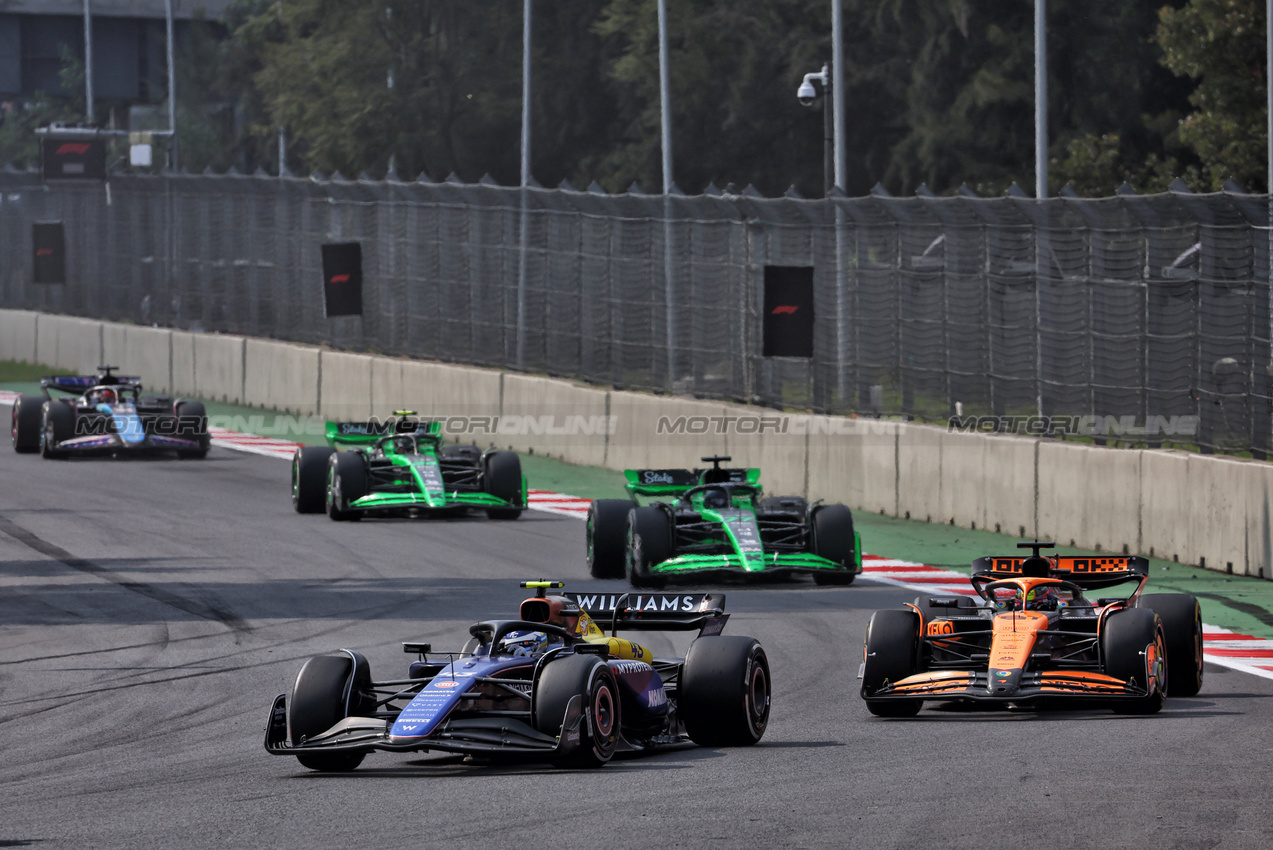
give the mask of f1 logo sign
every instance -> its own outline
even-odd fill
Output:
[[[772,315],[781,315],[785,314],[794,315],[799,308],[795,305],[783,305],[775,307],[772,311]]]
[[[59,147],[55,153],[56,156],[69,155],[83,155],[88,153],[90,149],[90,145],[86,143],[64,143]]]
[[[330,243],[321,245],[324,286],[324,310],[327,317],[362,315],[362,283],[363,279],[360,242],[344,243]]]

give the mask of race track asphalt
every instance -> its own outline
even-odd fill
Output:
[[[530,511],[521,520],[387,521],[341,524],[291,511],[284,461],[216,449],[205,461],[48,461],[2,448],[0,459],[0,847],[575,847],[983,847],[1022,842],[1062,847],[1266,848],[1273,837],[1267,816],[1273,731],[1273,682],[1209,665],[1200,697],[1172,700],[1157,717],[1118,717],[1107,712],[1025,713],[926,710],[912,722],[872,719],[855,691],[862,636],[871,611],[910,600],[915,592],[865,581],[837,590],[804,584],[724,589],[732,616],[727,633],[755,635],[768,651],[776,687],[769,733],[748,749],[685,748],[584,773],[530,765],[473,765],[451,756],[373,754],[353,774],[319,775],[261,748],[267,710],[308,656],[340,647],[358,648],[385,679],[405,673],[402,639],[459,647],[472,621],[511,614],[522,596],[518,579],[563,578],[572,590],[621,590],[623,583],[588,580],[583,560],[583,522]],[[660,654],[685,644],[655,635],[645,641]]]

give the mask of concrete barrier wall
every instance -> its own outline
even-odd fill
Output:
[[[78,374],[92,374],[102,362],[102,323],[88,320],[62,316],[40,315],[37,320],[36,337],[36,362]]]
[[[517,450],[558,458],[571,463],[603,467],[607,461],[607,445],[610,438],[606,391],[552,379],[506,373],[503,378],[503,393],[497,433],[489,436],[481,431],[480,422],[470,422],[470,436],[475,442],[494,441]]]
[[[244,337],[210,334],[192,334],[194,391],[190,393],[209,400],[239,404],[243,403],[245,341]]]
[[[363,420],[372,415],[372,357],[368,355],[352,354],[342,352],[322,351],[320,355],[320,371],[319,414],[334,420],[351,421]]]
[[[247,339],[245,361],[247,368],[243,376],[244,403],[250,406],[271,408],[294,414],[316,414],[319,391],[319,350],[315,348],[271,341]]]
[[[147,393],[171,393],[171,331],[164,329],[102,323],[102,349],[103,363],[118,366],[121,374],[140,376]]]
[[[843,502],[856,509],[1039,537],[1115,553],[1128,551],[1273,579],[1273,464],[1168,451],[1124,450],[1029,438],[949,432],[939,427],[890,421],[793,414],[717,402],[607,390],[559,380],[459,366],[330,351],[279,342],[100,323],[75,318],[0,310],[0,357],[88,372],[105,359],[142,378],[154,390],[352,420],[408,408],[432,418],[454,417],[454,439],[551,455],[570,462],[616,468],[696,466],[704,454],[731,454],[734,466],[760,466],[766,491]],[[492,418],[486,432],[472,417]]]
[[[36,321],[38,314],[33,312],[12,310],[0,310],[0,360],[9,360],[28,363],[38,363],[36,356]]]
[[[198,390],[195,373],[195,339],[199,334],[177,331],[171,331],[172,360],[170,364],[171,392],[179,396],[194,396]]]
[[[1117,553],[1137,551],[1140,525],[1139,511],[1141,478],[1141,452],[1134,450],[1111,450],[1093,446],[1043,441],[1039,447],[1038,476],[1038,535],[1064,545],[1075,545]]]

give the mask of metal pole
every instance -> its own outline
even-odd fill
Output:
[[[1268,334],[1270,343],[1269,366],[1266,370],[1265,393],[1269,392],[1268,387],[1273,386],[1273,346],[1273,0],[1266,0],[1266,127],[1268,135],[1267,144],[1266,183],[1268,211],[1268,252],[1266,261],[1269,291],[1267,295],[1269,316]],[[1265,551],[1263,556],[1268,557],[1269,553]]]
[[[832,66],[834,79],[831,83],[834,102],[833,128],[834,148],[834,175],[835,185],[843,192],[846,188],[846,175],[847,165],[844,132],[845,107],[844,98],[844,65],[842,0],[833,0],[832,9],[832,45],[833,51]]]
[[[1035,152],[1036,168],[1036,198],[1041,199],[1048,197],[1048,165],[1047,160],[1048,138],[1047,111],[1046,11],[1046,0],[1035,0],[1035,118],[1036,140]]]
[[[280,177],[284,175],[286,170],[286,145],[285,128],[279,126],[278,133],[278,173]]]
[[[829,197],[835,174],[834,157],[835,147],[833,125],[832,88],[831,75],[828,65],[824,64],[822,70],[822,74],[824,82],[824,95],[823,99],[824,111],[824,196]]]
[[[169,163],[172,170],[176,171],[178,167],[177,147],[175,65],[174,58],[174,30],[172,4],[172,0],[165,0],[168,81],[169,109]]]
[[[84,0],[83,5],[84,28],[85,72],[86,118],[89,125],[94,125],[93,59],[92,48],[91,0]]]
[[[842,192],[846,190],[847,168],[845,131],[844,64],[842,0],[832,0],[832,70],[831,87],[833,102],[834,183]],[[836,309],[837,381],[840,409],[843,410],[849,398],[846,367],[848,334],[846,308],[847,290],[843,209],[834,201],[835,207],[835,301]]]
[[[664,207],[664,257],[668,390],[673,389],[676,372],[674,348],[674,320],[671,197],[673,182],[669,80],[666,0],[658,0],[659,59],[661,113],[661,136]]]
[[[531,134],[530,129],[532,0],[523,0],[523,68],[521,158],[521,203],[519,261],[517,296],[516,364],[520,368],[524,368],[526,337],[526,295],[528,252],[528,231],[529,223],[528,188],[530,181]]]

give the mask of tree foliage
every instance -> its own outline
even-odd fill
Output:
[[[236,0],[218,24],[192,23],[181,46],[178,103],[182,166],[274,170],[277,133],[285,130],[291,170],[383,175],[392,163],[401,177],[457,175],[468,183],[488,174],[506,186],[520,180],[522,5],[514,0]],[[1141,191],[1161,190],[1178,175],[1201,188],[1217,188],[1230,176],[1249,186],[1263,186],[1265,141],[1263,10],[1256,0],[1048,0],[1048,40],[1050,192],[1069,184],[1081,194],[1108,195],[1125,180]],[[923,184],[939,194],[966,183],[985,196],[1034,183],[1034,8],[1022,0],[844,0],[846,192],[861,196],[878,182],[895,194],[909,194]],[[668,0],[674,179],[689,194],[715,185],[817,196],[823,191],[823,98],[810,110],[794,98],[801,78],[831,60],[831,4],[825,0]],[[650,193],[662,190],[657,0],[535,0],[532,63],[532,174],[547,186],[565,179],[582,188],[597,180],[608,191],[623,191],[634,182]],[[46,98],[0,127],[0,155],[11,160],[29,121],[74,112],[69,102]]]
[[[1228,178],[1249,187],[1266,188],[1267,164],[1265,5],[1257,0],[1191,0],[1182,9],[1162,9],[1156,40],[1163,52],[1163,62],[1172,72],[1197,82],[1189,99],[1195,110],[1180,125],[1179,138],[1196,153],[1207,188],[1217,191]]]

